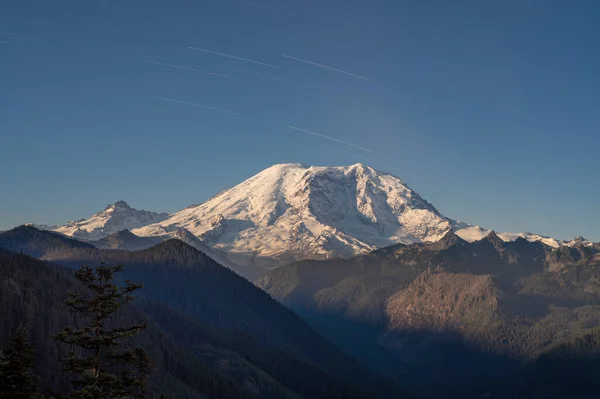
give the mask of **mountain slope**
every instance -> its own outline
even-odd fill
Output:
[[[173,316],[164,316],[164,312],[155,310],[152,314],[163,314],[157,322],[172,335],[192,345],[197,336],[205,336],[207,333],[194,333],[200,326],[218,331],[210,336],[226,340],[228,349],[267,374],[282,385],[304,397],[366,397],[370,394],[376,397],[402,397],[406,391],[367,369],[345,354],[313,330],[293,313],[279,304],[264,292],[233,272],[219,265],[207,256],[179,240],[168,240],[148,249],[139,251],[109,250],[75,246],[69,250],[47,252],[42,258],[70,266],[76,266],[82,264],[97,265],[101,263],[125,265],[125,270],[120,277],[144,284],[141,296],[148,301],[187,318],[189,322],[172,322]],[[298,374],[293,372],[293,368],[303,371]],[[55,235],[48,231],[39,234]],[[205,351],[198,354],[204,357]]]
[[[57,233],[40,230],[32,226],[23,225],[7,231],[0,232],[0,248],[2,248],[16,252],[22,252],[34,257],[41,257],[54,252],[67,251],[76,248],[94,248],[93,245]]]
[[[19,255],[0,248],[0,312],[2,319],[0,326],[0,347],[4,346],[17,327],[25,326],[35,351],[35,371],[41,377],[40,388],[49,386],[60,392],[69,388],[70,376],[61,372],[61,359],[65,357],[69,348],[58,343],[52,336],[65,325],[81,326],[82,321],[67,310],[65,305],[69,292],[80,292],[84,289],[72,276],[72,271],[23,255]],[[228,373],[216,370],[211,364],[193,356],[181,342],[175,340],[144,313],[132,306],[127,306],[116,314],[110,321],[116,326],[137,322],[146,322],[149,327],[137,336],[126,341],[127,346],[144,346],[152,359],[157,371],[150,376],[148,383],[149,390],[157,396],[162,391],[170,397],[190,399],[207,395],[233,399],[258,397],[243,389],[243,382],[235,379]],[[253,378],[257,384],[268,385],[276,394],[271,398],[299,399],[275,381]],[[212,344],[212,354],[221,357],[227,355],[219,345]],[[151,309],[157,308],[147,303],[144,308]],[[229,356],[231,363],[241,363]],[[177,324],[176,314],[172,323]]]
[[[563,341],[600,325],[600,255],[597,249],[589,246],[552,248],[544,244],[520,238],[512,242],[504,242],[493,232],[483,239],[471,244],[449,231],[440,241],[432,243],[403,245],[399,244],[355,258],[297,262],[277,269],[257,281],[257,285],[301,315],[323,334],[344,349],[388,376],[399,375],[406,363],[420,374],[398,378],[425,393],[460,392],[474,380],[492,382],[518,370],[520,362],[536,356]],[[394,358],[383,369],[380,365],[383,354],[378,357],[372,353],[385,351]]]
[[[160,242],[161,240],[151,237],[139,237],[127,230],[122,230],[101,239],[93,241],[89,241],[89,243],[98,248],[103,249],[109,249],[138,250],[145,249],[153,246]]]
[[[240,267],[228,259],[226,255],[220,251],[212,248],[205,244],[195,236],[183,228],[179,228],[164,235],[145,237],[140,237],[127,230],[123,230],[98,240],[87,242],[97,248],[102,249],[121,249],[131,251],[146,249],[166,240],[177,239],[197,249],[210,257],[221,265],[239,273]]]
[[[516,389],[506,392],[506,387],[502,387],[498,393],[494,392],[493,398],[512,398],[516,397],[521,399],[548,398],[564,398],[568,397],[587,398],[597,398],[599,386],[598,377],[600,373],[600,329],[594,329],[574,338],[566,341],[545,353],[533,362],[532,366],[517,380]]]

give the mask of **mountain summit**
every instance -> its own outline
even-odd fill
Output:
[[[168,219],[133,231],[136,235],[145,236],[161,235],[177,227],[183,227],[211,246],[229,253],[287,261],[303,258],[347,257],[399,242],[407,243],[438,240],[450,229],[453,222],[443,216],[431,205],[398,178],[361,164],[344,167],[314,167],[298,164],[278,164],[265,170],[202,204],[184,209],[171,215]]]
[[[131,207],[124,201],[118,201],[113,204],[108,205],[104,210],[95,214],[87,219],[81,219],[70,222],[53,230],[62,234],[86,240],[98,240],[123,230],[129,230],[165,220],[169,215],[166,213],[158,213],[142,210],[138,210]]]

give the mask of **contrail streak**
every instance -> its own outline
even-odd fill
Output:
[[[373,80],[369,78],[358,75],[342,70],[331,67],[310,61],[294,57],[289,55],[283,54],[282,55],[283,57],[316,66],[329,70],[337,72],[357,78],[368,81],[372,82]]]
[[[377,162],[372,159],[367,157],[365,157],[348,152],[340,149],[336,149],[336,151],[352,156],[356,158],[362,159],[371,162]]]
[[[374,150],[360,146],[344,141],[331,137],[313,132],[311,131],[288,125],[288,128],[299,131],[303,132],[323,138],[340,143],[360,149],[366,151],[373,153],[375,152]]]
[[[242,3],[256,7],[270,10],[272,8],[266,5],[250,1],[246,0],[241,0]]]
[[[413,177],[417,177],[417,176],[409,172],[404,171],[384,164],[382,164],[375,160],[345,151],[340,149],[335,150],[339,152],[360,159],[362,159],[377,165],[378,164],[387,169],[393,170],[400,173],[404,175],[408,175]]]
[[[18,33],[12,32],[0,31],[0,35],[18,36],[36,38],[51,40],[57,40],[56,38],[52,37],[39,35],[31,34]]]
[[[544,140],[555,145],[567,148],[573,151],[583,155],[590,155],[585,151],[584,151],[580,145],[576,143],[572,142],[565,142],[559,141],[548,136],[544,134],[538,133],[517,124],[507,121],[502,122],[507,125],[527,133],[531,136],[539,138]]]
[[[37,46],[35,44],[19,41],[0,41],[0,44],[14,44],[20,46],[24,46],[33,47]]]
[[[222,78],[235,80],[235,78],[229,76],[211,72],[197,69],[188,67],[181,66],[173,64],[166,63],[150,60],[145,60],[145,62],[168,67],[195,72],[203,74],[205,74]]]
[[[411,131],[403,130],[399,131],[413,137],[419,138],[421,139],[429,142],[432,143],[434,142],[434,139],[425,135]]]
[[[261,73],[248,70],[228,65],[222,64],[220,66],[231,69],[251,74],[255,75],[260,76],[274,80],[292,84],[303,87],[308,87],[308,86],[300,84],[296,82],[288,80],[274,76]]]
[[[280,67],[272,65],[253,60],[235,56],[233,55],[218,52],[200,48],[189,46],[188,47],[188,48],[194,50],[204,52],[221,56],[239,60],[248,62],[268,67],[276,69],[280,69],[278,68]]]
[[[554,144],[556,144],[562,146],[568,146],[568,143],[566,143],[560,142],[551,138],[544,134],[537,133],[530,130],[514,123],[507,121],[503,121],[505,124],[512,127],[525,132],[531,135],[532,136],[543,139]]]
[[[235,112],[217,108],[213,107],[206,106],[194,103],[179,100],[161,97],[155,96],[151,97],[154,99],[175,103],[182,104],[190,106],[199,107],[204,109],[216,111],[228,114],[240,116],[243,115]]]
[[[444,31],[438,28],[421,23],[410,18],[408,18],[395,14],[390,13],[386,10],[372,7],[365,5],[361,3],[350,4],[350,5],[379,13],[382,16],[388,16],[397,19],[402,20],[410,24],[423,28],[428,29],[437,33],[445,33]],[[401,12],[405,12],[399,8],[389,4],[386,6],[392,8],[395,10]]]

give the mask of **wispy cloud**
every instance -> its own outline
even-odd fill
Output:
[[[351,143],[338,139],[328,136],[324,135],[308,130],[288,125],[288,128],[306,133],[319,137],[332,141],[340,143],[360,149],[369,152],[374,153],[375,151],[371,149],[364,147]]]
[[[188,67],[181,66],[173,64],[165,63],[152,60],[145,60],[145,62],[163,66],[165,66],[178,69],[190,71],[199,73],[218,77],[227,79],[231,79],[233,80],[236,78],[229,76],[211,72],[197,69]]]
[[[296,82],[285,79],[278,77],[253,71],[248,70],[224,64],[221,64],[220,66],[234,70],[263,77],[268,78],[273,80],[287,83],[303,87],[307,87],[306,85],[300,84]]]
[[[269,64],[241,57],[240,57],[233,55],[214,51],[200,48],[196,47],[188,46],[188,48],[194,50],[212,54],[243,61],[276,69],[280,67]]]
[[[151,98],[158,100],[175,103],[180,104],[197,107],[205,109],[219,112],[238,116],[241,116],[242,114],[235,112],[218,108],[185,101],[168,98],[156,96],[154,96]]]
[[[328,66],[311,61],[291,56],[286,54],[282,54],[283,57],[315,66],[340,73],[360,79],[365,80],[370,82],[374,81],[372,79],[359,75],[346,71]]]
[[[379,165],[387,169],[393,170],[404,175],[412,176],[413,177],[417,177],[415,174],[401,170],[400,169],[383,164],[373,159],[355,154],[340,149],[336,149],[336,151],[354,157],[358,159],[361,159],[371,163],[375,165]]]

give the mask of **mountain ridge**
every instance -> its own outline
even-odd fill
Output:
[[[183,228],[210,249],[217,251],[214,255],[252,280],[275,267],[302,259],[326,259],[336,257],[347,258],[399,243],[432,242],[441,239],[450,229],[466,241],[473,242],[485,237],[493,231],[446,217],[399,178],[360,163],[349,166],[328,167],[289,163],[274,165],[199,204],[191,205],[171,214],[137,211],[122,201],[112,204],[88,219],[81,219],[59,227],[49,227],[55,231],[86,240],[99,240],[119,230],[128,229],[137,236],[169,238]],[[530,233],[494,233],[505,242],[514,241],[520,237],[554,247],[565,246],[593,246],[591,242],[581,237],[565,241]]]

